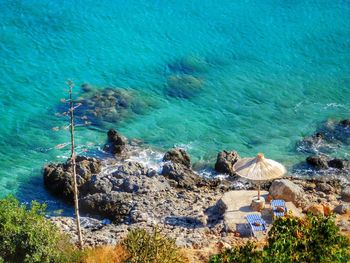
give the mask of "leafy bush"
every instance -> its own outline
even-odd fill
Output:
[[[247,262],[280,263],[297,262],[320,263],[337,262],[341,263],[350,262],[350,242],[348,238],[340,234],[339,229],[336,225],[333,217],[326,217],[309,215],[303,219],[291,216],[281,217],[276,220],[268,234],[268,243],[262,251],[258,251],[255,246],[249,243],[242,247],[238,247],[225,251],[220,254],[212,256],[209,263],[228,263],[232,262],[243,263]]]
[[[45,206],[36,202],[32,202],[30,208],[20,204],[15,198],[10,196],[0,201],[0,263],[2,258],[3,262],[44,262],[74,262],[78,260],[79,255],[65,236],[63,236],[53,224],[44,218],[43,214],[45,210]]]
[[[145,229],[137,229],[130,231],[126,238],[123,242],[123,244],[129,253],[130,257],[127,262],[134,263],[182,263],[187,261],[181,253],[175,244],[175,241],[164,236],[160,232],[157,228],[152,233],[148,233]]]
[[[269,232],[268,245],[264,248],[264,252],[270,263],[271,262],[350,262],[350,243],[347,237],[340,234],[339,229],[336,225],[333,217],[326,217],[309,215],[304,219],[289,216],[277,219]]]
[[[261,252],[256,250],[256,246],[253,243],[249,242],[246,245],[242,246],[238,246],[231,249],[226,249],[223,253],[216,255],[215,255],[210,258],[209,263],[229,263],[233,262],[248,263],[253,263],[262,262],[260,261],[259,261],[261,257]]]

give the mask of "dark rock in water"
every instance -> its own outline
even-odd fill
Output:
[[[342,170],[345,169],[350,169],[350,161],[345,159],[339,159],[337,158],[329,160],[330,159],[326,156],[322,155],[316,155],[312,156],[308,156],[306,160],[308,164],[317,169],[324,169],[333,168]]]
[[[67,162],[63,164],[50,164],[45,166],[43,175],[44,179],[44,183],[47,188],[53,193],[69,201],[73,201],[73,183],[72,166],[70,160],[67,160]],[[77,182],[79,188],[83,188],[82,186],[95,174],[99,173],[101,170],[101,161],[97,159],[88,157],[77,156],[76,161]]]
[[[108,143],[109,144],[105,145],[105,151],[108,151],[112,153],[113,154],[121,154],[125,149],[128,143],[128,142],[127,138],[123,136],[113,129],[110,129],[107,134],[108,138]]]
[[[183,165],[178,163],[165,163],[162,170],[162,175],[167,178],[174,181],[176,186],[179,187],[189,189],[194,189],[198,186],[204,185],[203,184],[203,179],[197,174],[190,169]]]
[[[350,126],[350,119],[346,119],[341,121],[340,120],[339,124],[345,127],[349,128]]]
[[[80,199],[80,207],[83,212],[94,214],[114,221],[115,222],[122,222],[129,213],[132,207],[132,195],[127,193],[122,193],[112,192],[107,194],[105,193],[98,193],[90,195],[90,194]]]
[[[191,166],[191,163],[190,158],[186,151],[182,149],[176,148],[174,148],[165,153],[164,158],[163,156],[163,161],[171,161],[174,163],[182,164],[188,168],[192,167]]]
[[[318,155],[314,155],[306,158],[306,162],[314,168],[319,169],[328,169],[328,158],[326,156]]]
[[[220,173],[222,173],[234,175],[235,173],[233,167],[234,165],[240,158],[237,152],[236,151],[232,151],[230,152],[225,150],[220,152],[219,152],[217,156],[217,160],[215,164],[215,170]]]
[[[299,150],[302,152],[317,153],[322,146],[323,146],[324,140],[324,135],[321,133],[315,133],[314,135],[303,138],[303,140],[297,143],[298,150]]]
[[[333,168],[340,169],[350,169],[350,162],[349,160],[334,158],[336,159],[333,159],[329,161],[328,162],[328,166]]]
[[[189,98],[193,97],[198,94],[201,90],[203,86],[203,81],[191,75],[184,74],[182,75],[173,75],[169,77],[168,76],[167,83],[168,87],[167,92],[170,96],[175,97],[185,98]]]

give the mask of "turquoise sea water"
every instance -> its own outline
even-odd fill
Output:
[[[88,82],[100,88],[109,86],[127,88],[154,102],[151,108],[139,114],[135,114],[113,126],[130,138],[140,138],[150,147],[163,151],[177,144],[187,149],[198,167],[213,164],[218,150],[235,149],[245,157],[261,152],[291,167],[306,157],[295,150],[295,143],[304,136],[311,134],[323,120],[350,117],[350,2],[343,0],[268,0],[264,1],[252,0],[190,0],[158,0],[98,1],[0,0],[0,196],[12,193],[23,199],[55,200],[42,189],[41,168],[48,161],[61,161],[69,155],[68,148],[56,149],[55,145],[69,142],[68,131],[53,132],[52,127],[63,126],[65,121],[55,115],[60,99],[66,95],[65,81],[70,78],[79,84]],[[201,67],[194,75],[204,83],[197,95],[189,99],[172,97],[167,95],[167,79],[171,73],[168,66],[185,59],[200,61]],[[105,127],[94,128],[78,128],[77,136],[80,151],[101,146],[105,139]],[[345,158],[349,149],[343,148],[335,154]]]

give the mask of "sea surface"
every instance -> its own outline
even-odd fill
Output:
[[[44,190],[41,171],[46,162],[64,161],[69,155],[69,146],[61,148],[69,142],[69,131],[61,128],[67,124],[67,120],[56,115],[61,99],[67,97],[66,81],[71,78],[76,84],[75,97],[81,94],[80,84],[89,83],[97,88],[114,87],[130,90],[138,95],[141,100],[151,100],[153,105],[146,110],[131,114],[119,122],[101,126],[78,127],[76,134],[79,153],[94,152],[103,146],[108,128],[115,128],[128,137],[141,139],[149,151],[163,152],[173,146],[185,147],[198,169],[213,167],[218,151],[235,149],[243,156],[252,156],[259,152],[279,161],[290,169],[307,156],[296,150],[296,143],[304,136],[312,134],[321,123],[329,119],[336,120],[350,117],[350,1],[344,0],[172,0],[85,1],[21,0],[0,0],[0,197],[12,193],[25,202],[34,199],[48,202],[49,206],[59,208],[57,201]],[[201,88],[189,97],[170,96],[168,78],[178,74],[181,70],[199,80]],[[349,147],[345,146],[332,153],[339,157],[349,157]],[[145,154],[145,161],[153,158]]]

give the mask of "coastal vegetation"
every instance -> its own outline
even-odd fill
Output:
[[[212,256],[209,263],[256,262],[262,263],[267,262],[328,262],[350,262],[350,243],[348,238],[340,233],[332,216],[316,216],[309,214],[304,218],[300,218],[291,216],[281,217],[276,220],[268,234],[267,245],[261,250],[257,250],[257,246],[252,243],[248,243],[244,246],[228,249],[220,254]]]

